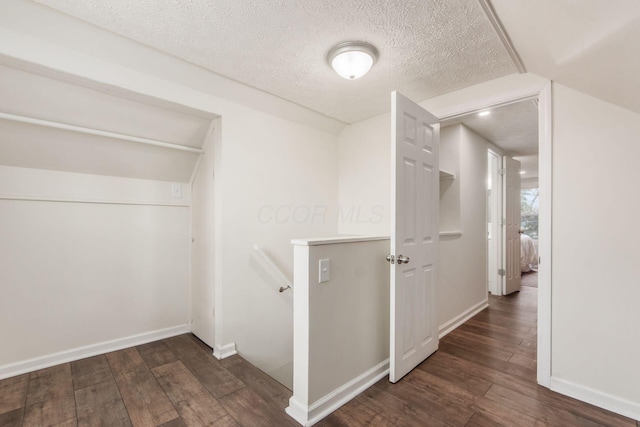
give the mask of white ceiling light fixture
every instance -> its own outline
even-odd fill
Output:
[[[336,71],[337,74],[346,79],[352,80],[357,79],[365,75],[371,68],[377,59],[378,53],[377,49],[369,43],[357,41],[347,41],[339,44],[332,48],[327,55],[327,59],[332,68]]]
[[[490,114],[490,111],[483,111],[477,114],[481,117],[486,116]]]

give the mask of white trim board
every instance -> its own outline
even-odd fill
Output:
[[[539,93],[539,184],[540,200],[539,223],[539,239],[538,254],[539,258],[538,281],[538,305],[537,376],[538,383],[550,388],[552,346],[551,342],[552,326],[552,205],[552,157],[552,117],[553,113],[552,84],[548,83]]]
[[[441,339],[448,334],[473,317],[480,312],[489,307],[488,302],[488,298],[471,307],[459,315],[452,319],[439,326],[439,339]]]
[[[62,197],[34,196],[28,196],[12,194],[4,194],[0,193],[0,200],[21,201],[51,202],[56,203],[68,203],[91,204],[125,205],[142,206],[171,207],[190,207],[189,203],[180,202],[172,203],[165,203],[149,201],[117,200],[109,200],[91,199]]]
[[[312,426],[354,398],[359,394],[389,374],[389,359],[386,360],[368,370],[362,374],[334,390],[310,405],[306,406],[297,401],[294,396],[290,398],[289,405],[284,411],[302,425],[307,427]]]
[[[50,367],[65,363],[82,359],[147,343],[191,332],[190,325],[186,324],[158,330],[147,332],[135,335],[80,347],[31,359],[2,366],[0,366],[0,380],[36,370]]]
[[[550,381],[550,388],[554,391],[610,411],[640,421],[640,404],[610,395],[569,381],[552,377]]]
[[[552,138],[552,82],[547,80],[540,81],[517,86],[511,89],[503,90],[496,88],[469,101],[462,101],[453,107],[430,110],[442,121],[456,118],[483,110],[536,98],[539,100],[539,137],[540,199],[539,254],[542,261],[539,266],[538,303],[538,351],[537,380],[540,385],[550,388],[551,370],[551,335],[552,243]]]
[[[219,360],[221,360],[237,354],[236,344],[232,342],[228,344],[219,346],[217,344],[214,348],[213,355]]]
[[[526,73],[526,69],[519,55],[504,28],[499,18],[495,12],[489,0],[480,0],[478,1],[484,12],[502,43],[519,73]]]
[[[188,152],[198,154],[203,154],[204,150],[194,147],[145,138],[113,132],[56,122],[18,115],[0,112],[0,120],[4,120],[32,125],[56,129],[70,132],[102,137],[112,140],[131,142],[159,147],[169,149]]]

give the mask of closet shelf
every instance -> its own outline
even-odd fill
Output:
[[[455,179],[455,174],[454,174],[447,171],[441,170],[439,172],[440,179],[443,180],[447,179],[447,180],[451,179]]]

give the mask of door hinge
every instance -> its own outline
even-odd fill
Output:
[[[504,269],[499,269],[498,271],[498,275],[501,276],[506,276],[506,270]]]
[[[499,222],[500,226],[502,226],[506,225],[506,221],[503,217]]]
[[[504,176],[506,172],[506,169],[504,168],[500,168],[499,170],[498,168],[498,173],[499,175]]]

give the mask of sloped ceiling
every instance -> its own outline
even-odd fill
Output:
[[[182,1],[168,0],[35,0],[40,3],[173,55],[222,75],[289,100],[344,122],[350,123],[389,111],[389,92],[397,90],[418,101],[516,72],[516,67],[479,3],[474,0],[364,0],[351,2],[342,0],[271,0],[221,1],[199,0]],[[373,43],[380,52],[379,60],[369,74],[357,81],[347,81],[336,75],[326,62],[326,54],[337,43],[354,39]]]
[[[638,57],[640,50],[640,1],[634,0],[541,0],[531,1],[491,0],[496,12],[528,71],[545,77],[591,95],[640,113],[640,61]]]
[[[178,106],[154,105],[153,101],[144,102],[59,80],[0,65],[0,165],[53,170],[177,182],[189,182],[191,175],[213,119],[212,115]],[[172,147],[135,142],[121,136],[153,140]],[[76,129],[83,129],[98,133],[107,132],[109,136],[87,133]]]

